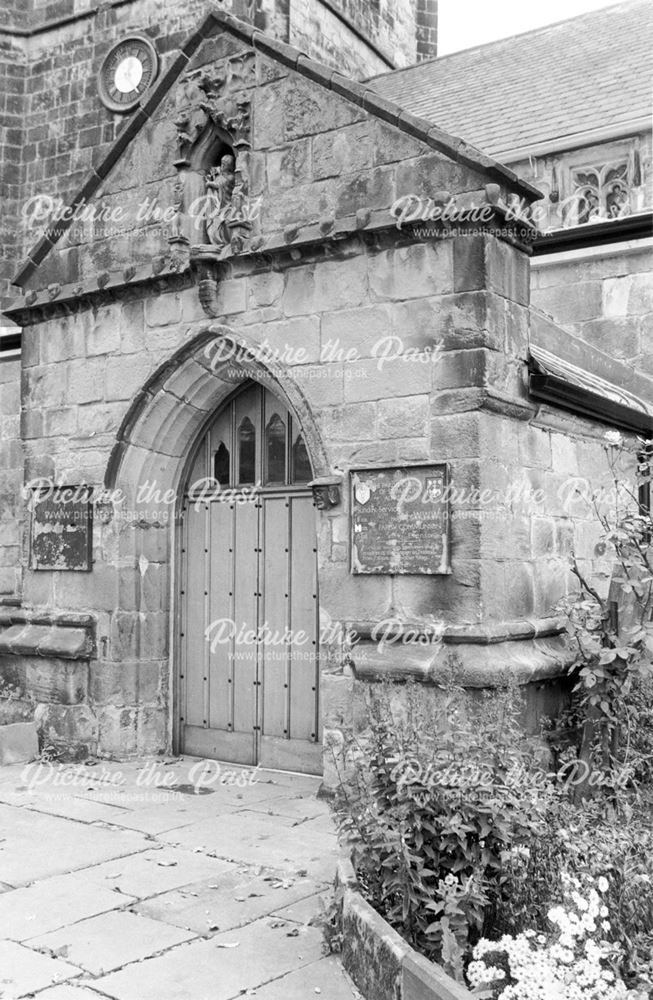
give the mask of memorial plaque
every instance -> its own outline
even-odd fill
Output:
[[[30,563],[31,568],[38,570],[90,571],[92,567],[92,515],[91,492],[88,487],[66,486],[35,491],[32,500]]]
[[[447,493],[447,465],[439,465],[359,470],[351,472],[352,550],[352,572],[358,574],[398,574],[437,575],[450,573],[449,552],[449,515]]]

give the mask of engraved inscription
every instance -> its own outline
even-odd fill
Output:
[[[352,572],[358,574],[403,574],[430,575],[449,574],[449,527],[448,504],[446,497],[447,467],[443,464],[429,466],[359,470],[351,474],[352,543]]]
[[[90,491],[82,487],[58,487],[52,492],[47,490],[42,496],[37,492],[32,499],[31,534],[31,568],[38,570],[67,570],[87,572],[91,570],[92,546],[92,505],[90,501]]]

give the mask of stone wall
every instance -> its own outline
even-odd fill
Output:
[[[370,636],[348,658],[346,645],[324,647],[323,718],[327,735],[342,727],[353,684],[395,675],[433,681],[453,667],[465,684],[491,684],[509,668],[519,683],[542,682],[564,670],[566,659],[553,609],[570,585],[567,560],[572,544],[593,573],[595,532],[584,510],[566,509],[564,488],[570,476],[597,475],[605,428],[540,408],[528,396],[527,366],[530,330],[528,257],[502,222],[490,221],[484,233],[461,230],[431,239],[397,228],[389,209],[398,194],[447,190],[478,204],[489,181],[527,197],[533,194],[491,161],[448,139],[382,103],[368,109],[365,96],[311,64],[303,73],[220,28],[206,37],[181,79],[155,107],[104,181],[95,204],[128,207],[127,223],[98,231],[74,226],[40,264],[24,272],[22,390],[25,478],[120,489],[125,501],[94,522],[92,572],[24,569],[25,613],[52,618],[90,614],[94,622],[94,651],[72,704],[45,703],[38,716],[47,738],[69,743],[79,715],[90,748],[106,755],[161,750],[170,745],[177,588],[174,572],[174,504],[160,498],[178,496],[188,453],[213,413],[245,377],[263,380],[299,417],[317,475],[343,475],[342,504],[317,513],[320,604],[332,621],[364,631],[387,617],[421,630],[446,628],[444,642],[381,646]],[[157,194],[164,204],[176,194],[177,116],[196,112],[197,73],[210,64],[220,79],[236,76],[252,110],[246,162],[253,197],[262,197],[257,242],[239,253],[204,246],[178,258],[169,248],[166,227],[133,214],[145,195]],[[348,474],[351,468],[446,462],[459,495],[451,505],[452,573],[434,576],[356,576],[350,572]],[[254,360],[210,364],[215,341],[244,344]],[[201,175],[189,152],[184,183],[197,184]],[[147,483],[157,492],[148,502],[140,494]]]
[[[20,435],[20,359],[0,360],[0,595],[12,595],[20,592],[20,519],[22,512],[21,489],[23,481],[22,450]]]
[[[648,240],[629,244],[617,244],[538,257],[531,261],[531,292],[533,304],[584,340],[615,358],[627,361],[641,371],[653,375],[653,282],[651,278],[651,248]]]
[[[467,494],[452,506],[452,575],[443,577],[355,577],[349,571],[348,489],[339,508],[319,515],[320,604],[334,622],[372,623],[398,615],[403,622],[444,623],[462,636],[463,645],[444,646],[448,659],[440,665],[432,649],[399,647],[398,657],[379,657],[374,643],[354,653],[356,676],[368,678],[397,670],[426,678],[455,659],[470,683],[489,683],[511,664],[520,681],[541,680],[562,667],[561,650],[550,637],[518,639],[525,622],[548,619],[571,584],[567,558],[575,545],[585,568],[594,573],[595,528],[586,507],[570,505],[565,485],[569,477],[585,476],[595,485],[604,459],[602,428],[529,405],[524,380],[528,314],[525,256],[489,237],[366,249],[357,238],[324,261],[305,254],[280,270],[243,259],[219,288],[221,319],[253,350],[265,340],[295,353],[292,361],[274,369],[266,383],[284,395],[306,423],[309,446],[322,463],[318,470],[447,460],[455,487],[488,492],[483,502]],[[93,613],[97,621],[98,660],[91,662],[87,702],[93,710],[100,753],[118,754],[165,745],[169,739],[170,611],[177,601],[171,575],[172,517],[161,505],[135,503],[139,485],[156,482],[160,494],[178,489],[184,458],[203,421],[250,371],[229,365],[210,371],[211,336],[195,287],[179,287],[99,305],[26,328],[24,359],[26,462],[28,475],[102,486],[121,422],[131,412],[125,450],[113,482],[128,499],[109,524],[95,523],[93,573],[25,571],[24,601],[27,608]],[[337,730],[350,697],[353,679],[339,649],[325,651],[324,704],[326,728]],[[378,342],[390,333],[416,353],[379,366]],[[321,350],[335,341],[356,353],[355,359],[319,363]],[[151,386],[136,412],[132,402],[145,382]],[[63,709],[43,718],[56,730]],[[498,642],[488,647],[483,636],[494,627]]]
[[[370,3],[366,0],[337,0],[331,4],[307,3],[302,0],[289,0],[289,29],[288,42],[330,65],[334,65],[355,79],[366,78],[402,66],[409,66],[423,59],[436,57],[437,52],[437,0],[383,0],[377,3]],[[342,13],[350,24],[355,25],[363,37],[356,34],[332,12],[334,8]],[[374,45],[376,51],[364,43],[363,38],[369,39]]]
[[[9,280],[16,266],[18,256],[17,235],[20,231],[19,216],[19,204],[25,171],[23,146],[27,96],[26,95],[27,62],[24,48],[17,40],[3,36],[0,30],[0,159],[1,169],[0,194],[2,202],[2,212],[0,216],[0,304],[4,301],[9,288]]]

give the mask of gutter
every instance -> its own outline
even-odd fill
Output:
[[[653,211],[628,216],[610,221],[584,225],[566,229],[555,230],[540,237],[532,243],[532,252],[534,257],[543,256],[565,250],[573,250],[608,245],[629,240],[639,240],[649,238],[653,233]]]
[[[530,373],[529,378],[529,394],[533,398],[615,427],[620,430],[634,433],[647,439],[653,437],[653,417],[575,385],[561,378],[550,374]]]

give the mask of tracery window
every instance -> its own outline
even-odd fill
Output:
[[[198,446],[193,462],[189,482],[204,483],[207,477],[214,480],[220,488],[259,487],[272,490],[308,484],[314,477],[302,430],[296,417],[274,393],[259,383],[249,383],[231,397],[216,416]]]
[[[572,224],[578,225],[619,218],[629,214],[631,209],[630,202],[630,187],[627,161],[609,163],[602,166],[588,167],[572,170],[572,196],[570,200],[570,214],[573,219]]]

